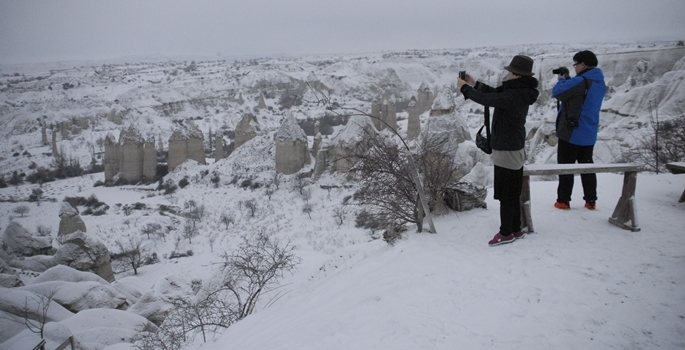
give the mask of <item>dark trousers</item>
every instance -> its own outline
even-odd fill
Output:
[[[593,163],[593,152],[594,146],[580,146],[569,143],[560,139],[558,145],[557,160],[558,164]],[[559,175],[559,182],[557,192],[557,202],[570,202],[574,183],[574,175]],[[581,178],[584,194],[583,199],[587,201],[593,201],[597,199],[597,195],[596,191],[597,185],[597,181],[596,174],[581,174]]]
[[[497,166],[494,166],[494,198],[500,201],[500,234],[504,236],[508,236],[513,233],[521,230],[521,222],[520,218],[521,212],[520,198],[522,190],[523,167],[517,170],[513,170]]]

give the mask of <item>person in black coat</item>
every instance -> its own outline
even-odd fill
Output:
[[[521,214],[520,199],[522,188],[523,167],[526,155],[524,150],[526,133],[525,126],[526,119],[529,108],[538,98],[538,81],[533,76],[533,61],[529,56],[517,55],[512,60],[504,69],[508,71],[507,78],[500,87],[494,88],[481,82],[477,82],[469,74],[463,79],[457,78],[457,84],[465,99],[469,99],[486,107],[494,107],[490,145],[492,149],[491,159],[494,165],[494,198],[500,201],[500,230],[489,242],[490,246],[510,243],[519,238],[523,238],[525,234],[521,229],[520,212]]]

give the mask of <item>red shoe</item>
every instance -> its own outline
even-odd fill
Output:
[[[590,210],[595,210],[596,208],[596,202],[593,200],[589,200],[591,201],[586,201],[585,205],[585,209],[586,208]]]
[[[499,233],[498,233],[492,238],[494,239],[490,240],[488,244],[491,246],[495,246],[503,244],[511,243],[515,241],[515,238],[513,234],[512,234],[508,236],[503,236]]]
[[[570,208],[570,204],[567,202],[561,202],[557,201],[556,203],[555,201],[554,207],[560,209],[565,210],[569,210]]]
[[[515,240],[524,238],[526,233],[524,231],[520,230],[517,232],[513,233],[513,235]]]

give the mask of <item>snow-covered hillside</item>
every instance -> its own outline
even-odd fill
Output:
[[[458,70],[465,70],[478,79],[495,86],[503,78],[502,69],[516,53],[524,53],[535,58],[535,71],[542,84],[543,93],[539,102],[529,116],[528,130],[547,129],[554,121],[554,101],[548,95],[556,79],[550,72],[554,67],[571,65],[573,53],[588,47],[577,45],[527,45],[514,47],[495,47],[452,50],[391,52],[379,54],[321,57],[265,58],[242,61],[160,62],[126,63],[52,68],[48,65],[0,66],[0,135],[5,141],[0,146],[0,172],[6,176],[14,171],[25,172],[32,161],[40,166],[49,165],[51,149],[42,145],[40,122],[52,127],[67,121],[68,127],[58,130],[57,149],[64,147],[71,157],[79,157],[81,164],[89,164],[94,156],[101,152],[101,141],[110,131],[115,135],[132,124],[136,126],[145,138],[154,136],[166,150],[170,134],[185,120],[194,120],[207,136],[210,130],[226,136],[227,144],[239,120],[245,113],[254,112],[264,130],[275,130],[286,113],[280,100],[285,95],[302,97],[302,103],[290,109],[299,120],[321,118],[326,115],[324,106],[318,102],[325,95],[342,106],[370,112],[372,100],[395,95],[400,115],[421,84],[426,83],[435,95],[442,86],[454,86]],[[627,147],[633,131],[648,124],[651,102],[664,118],[670,118],[683,109],[679,106],[685,98],[682,86],[685,48],[670,42],[636,45],[594,45],[610,91],[603,106],[601,143],[607,141],[616,154],[599,153],[597,157],[606,162],[614,161],[619,147]],[[481,118],[474,103],[457,99],[459,111],[475,131]],[[530,158],[530,162],[548,162],[548,151],[543,157]],[[318,80],[323,87],[322,91],[312,90],[312,80]],[[260,95],[264,95],[266,108],[257,109]]]
[[[504,77],[502,68],[518,52],[534,56],[536,77],[541,78],[542,96],[529,113],[528,163],[555,162],[556,149],[544,141],[554,130],[555,102],[548,94],[556,79],[550,71],[559,66],[571,66],[573,53],[585,49],[596,51],[610,90],[603,107],[596,161],[611,163],[636,144],[635,136],[649,127],[650,115],[657,112],[664,120],[682,113],[685,101],[685,47],[663,42],[650,44],[544,45],[402,52],[322,57],[274,57],[236,61],[148,61],[70,66],[60,65],[0,66],[0,174],[7,180],[13,172],[27,174],[54,161],[52,146],[43,144],[42,125],[47,125],[48,143],[55,132],[57,148],[84,165],[102,161],[102,141],[109,133],[116,135],[132,125],[146,138],[153,135],[165,152],[170,135],[189,120],[202,130],[209,150],[209,133],[222,135],[226,143],[233,140],[236,126],[245,113],[255,114],[261,133],[216,163],[208,152],[206,165],[188,160],[164,177],[167,182],[188,184],[169,194],[156,185],[94,186],[105,179],[102,172],[51,182],[0,188],[0,231],[15,221],[32,234],[47,231],[55,247],[61,206],[65,197],[94,197],[108,206],[103,215],[88,214],[86,206],[78,206],[89,235],[103,243],[112,253],[119,253],[118,243],[132,237],[142,239],[145,255],[156,254],[160,261],[133,271],[115,270],[115,283],[74,274],[46,277],[25,269],[8,268],[27,286],[0,289],[0,349],[32,348],[40,339],[10,315],[10,306],[21,305],[27,296],[61,285],[59,298],[72,300],[83,295],[127,301],[121,308],[95,308],[76,312],[55,305],[46,329],[48,348],[54,348],[72,333],[80,349],[132,350],[131,340],[141,322],[168,307],[162,300],[193,295],[195,285],[216,280],[223,253],[232,251],[244,238],[263,234],[282,242],[290,242],[301,261],[294,273],[285,276],[280,287],[264,295],[254,314],[202,342],[202,335],[190,340],[183,349],[382,349],[685,348],[684,245],[679,238],[685,226],[684,203],[676,203],[685,185],[685,175],[640,173],[636,195],[642,232],[626,232],[606,222],[621,192],[621,174],[599,174],[598,210],[581,210],[578,185],[570,212],[552,208],[557,181],[532,182],[533,213],[539,233],[507,246],[491,248],[485,244],[497,230],[498,204],[488,195],[488,208],[436,217],[437,235],[417,234],[413,226],[395,246],[388,245],[374,233],[355,227],[355,214],[361,209],[351,204],[356,185],[341,175],[326,173],[315,181],[294,175],[276,177],[274,135],[289,112],[302,124],[317,120],[334,132],[343,130],[319,98],[323,96],[344,107],[370,111],[374,100],[395,96],[401,134],[407,131],[406,106],[424,82],[435,93],[444,86],[453,87],[460,69],[493,86]],[[482,107],[455,94],[457,111],[473,135],[482,122]],[[197,236],[184,237],[187,210],[202,207]],[[166,234],[149,237],[143,233],[147,224],[160,224]],[[38,187],[44,192],[42,202],[26,200]],[[357,137],[341,132],[327,136],[332,141]],[[28,206],[28,213],[14,212],[22,204]],[[84,297],[83,305],[97,304]],[[79,289],[67,287],[80,280]],[[421,115],[423,128],[429,116]]]

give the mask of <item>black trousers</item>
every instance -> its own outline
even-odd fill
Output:
[[[521,211],[520,198],[522,190],[523,167],[517,170],[513,170],[497,166],[494,166],[494,198],[500,201],[500,234],[503,236],[508,236],[513,233],[521,230]]]
[[[558,145],[557,160],[558,164],[593,163],[593,152],[594,146],[580,146],[569,143],[560,139]],[[574,183],[574,175],[559,175],[559,182],[557,192],[557,201],[562,202],[570,202]],[[583,199],[587,201],[595,201],[597,198],[597,181],[596,174],[581,174],[581,178],[584,194]]]

